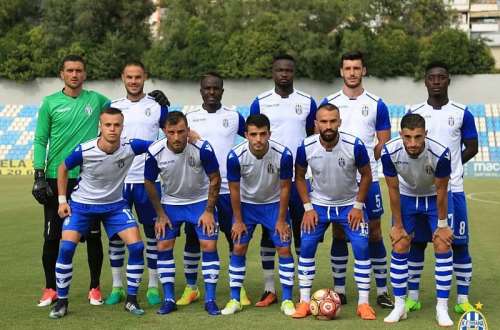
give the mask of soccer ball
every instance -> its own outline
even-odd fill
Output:
[[[331,289],[325,288],[327,289],[321,289],[317,291],[312,295],[310,303],[310,308],[311,314],[315,316],[318,320],[329,320],[333,319],[338,316],[341,308],[341,303],[340,298],[336,292]]]

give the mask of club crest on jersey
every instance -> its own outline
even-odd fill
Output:
[[[125,161],[122,159],[121,159],[117,161],[117,164],[118,168],[123,168],[125,165]]]
[[[295,109],[295,111],[297,115],[301,115],[303,112],[302,105],[300,104],[296,104]]]
[[[151,116],[151,109],[150,108],[146,108],[144,112],[147,117]]]
[[[448,119],[448,125],[451,127],[455,126],[454,125],[454,118],[450,116]]]
[[[487,330],[489,329],[487,323],[487,322],[483,314],[478,311],[474,310],[463,314],[459,320],[457,329],[460,330]]]
[[[267,172],[270,174],[274,174],[275,172],[275,168],[272,163],[269,163],[267,167]]]
[[[427,175],[433,175],[434,171],[431,165],[426,165],[424,169]]]
[[[92,114],[93,110],[91,106],[89,105],[88,104],[85,108],[85,111],[88,116],[90,116]]]
[[[228,128],[229,126],[229,120],[227,119],[223,119],[222,125],[224,128]]]
[[[361,112],[364,117],[368,116],[369,112],[369,107],[367,105],[363,105],[362,108]]]
[[[338,165],[342,168],[344,168],[346,164],[345,161],[346,160],[342,157],[341,156],[338,160]]]
[[[188,160],[188,164],[190,167],[194,167],[195,165],[195,160],[193,156],[189,156]]]

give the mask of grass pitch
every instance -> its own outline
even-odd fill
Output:
[[[352,276],[352,260],[350,260],[347,289],[349,304],[343,308],[338,319],[333,321],[318,321],[311,318],[296,321],[279,313],[279,304],[263,309],[250,307],[233,316],[208,317],[201,302],[180,309],[169,316],[156,316],[156,307],[147,306],[143,284],[139,298],[147,313],[142,317],[135,317],[123,311],[123,306],[92,306],[88,304],[87,297],[89,279],[85,246],[79,246],[74,261],[74,272],[70,295],[69,315],[62,320],[52,320],[48,318],[49,309],[36,306],[44,281],[41,257],[43,223],[41,206],[36,203],[30,193],[33,179],[25,176],[0,178],[0,195],[2,199],[0,205],[0,293],[0,329],[51,329],[55,328],[74,329],[210,329],[214,328],[221,329],[318,329],[326,327],[337,329],[438,329],[434,319],[435,308],[432,246],[428,246],[421,290],[423,310],[409,314],[408,320],[392,325],[384,324],[383,319],[389,312],[375,306],[375,293],[372,289],[371,301],[378,315],[377,321],[361,321],[355,314],[357,296]],[[495,312],[495,304],[500,302],[500,245],[498,220],[500,212],[500,180],[484,179],[466,179],[466,190],[471,199],[467,200],[471,222],[471,250],[474,267],[473,282],[470,296],[473,303],[480,301],[484,306],[482,311],[488,321],[491,330],[500,328],[500,315]],[[257,240],[261,235],[257,231],[249,249],[245,287],[254,301],[259,298],[263,287]],[[331,235],[327,235],[327,240],[318,248],[316,277],[313,289],[332,286],[329,256]],[[219,242],[219,251],[221,259],[221,273],[218,289],[218,304],[222,308],[229,298],[227,245],[222,238]],[[176,255],[177,275],[176,289],[179,296],[184,284],[182,262],[183,241],[181,237],[177,243]],[[101,287],[105,295],[111,288],[111,276],[106,253],[101,279]],[[388,245],[389,219],[389,209],[386,192],[384,194],[385,213],[383,220],[385,241]],[[456,324],[460,318],[452,310],[456,297],[454,288],[450,300],[450,313]],[[103,235],[103,245],[107,247],[107,239]],[[279,288],[278,278],[275,285]]]

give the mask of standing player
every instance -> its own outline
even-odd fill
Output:
[[[173,250],[176,238],[179,234],[182,223],[190,223],[195,225],[197,235],[199,239],[202,252],[202,272],[205,284],[205,310],[211,315],[219,315],[220,311],[216,304],[216,285],[218,278],[220,266],[217,250],[218,226],[214,214],[221,181],[217,159],[210,144],[206,141],[200,140],[194,143],[188,143],[189,128],[185,115],[180,112],[170,112],[167,117],[164,131],[166,138],[158,141],[150,146],[145,166],[145,188],[158,216],[155,224],[155,228],[158,241],[158,271],[164,294],[164,301],[157,314],[167,314],[176,310],[174,285],[175,279],[175,264]],[[162,185],[161,200],[154,184],[160,174]]]
[[[225,235],[229,245],[230,253],[233,249],[233,242],[231,238],[231,230],[233,214],[230,201],[228,183],[226,175],[226,164],[227,156],[236,141],[237,135],[244,136],[245,121],[241,114],[222,105],[221,101],[224,90],[222,77],[213,71],[203,75],[200,84],[200,92],[203,101],[202,105],[187,113],[186,115],[191,132],[195,133],[212,145],[218,161],[222,181],[220,193],[216,204],[219,227]],[[184,271],[187,284],[180,299],[177,301],[177,305],[186,305],[198,299],[200,294],[196,284],[197,280],[198,264],[200,256],[200,247],[194,226],[186,223],[186,242],[184,250]],[[243,305],[251,304],[242,286],[241,291],[241,301]]]
[[[405,300],[408,277],[408,253],[410,245],[417,223],[428,223],[433,233],[433,240],[436,260],[435,269],[437,302],[436,309],[436,318],[439,326],[450,327],[453,323],[448,314],[448,300],[452,277],[452,258],[451,245],[453,238],[453,233],[449,227],[447,218],[448,208],[448,184],[451,171],[450,150],[434,140],[426,137],[426,126],[425,119],[417,114],[407,114],[402,118],[400,137],[392,140],[384,146],[382,158],[383,169],[389,192],[393,223],[391,234],[393,249],[391,261],[391,281],[395,298],[395,306],[391,313],[383,320],[388,323],[394,323],[406,318]]]
[[[454,309],[459,315],[475,309],[468,301],[469,288],[472,276],[472,262],[469,250],[469,227],[463,181],[463,165],[475,156],[478,151],[478,136],[473,116],[466,106],[448,99],[448,89],[450,81],[447,65],[435,62],[428,65],[426,69],[425,83],[428,93],[428,98],[427,102],[412,106],[409,112],[419,114],[425,118],[428,136],[449,148],[451,153],[452,171],[450,178],[454,212],[451,216],[451,227],[454,232],[453,251],[453,269],[455,274],[457,286],[457,303]],[[415,240],[411,247],[409,259],[409,295],[406,307],[410,310],[418,310],[422,307],[418,299],[420,276],[423,270],[425,248],[432,234],[426,228],[417,228],[417,230],[427,231],[427,239]]]
[[[231,150],[227,158],[227,173],[231,195],[231,202],[234,212],[234,222],[232,226],[232,237],[234,241],[234,249],[230,259],[229,274],[231,293],[231,299],[222,311],[225,316],[243,310],[240,301],[240,291],[246,274],[246,252],[255,228],[259,224],[266,228],[272,235],[273,242],[279,255],[279,271],[282,288],[282,300],[281,309],[285,315],[291,316],[295,311],[292,297],[294,274],[294,262],[290,250],[291,232],[288,217],[288,208],[293,172],[293,156],[287,148],[270,139],[271,134],[269,119],[263,114],[249,116],[246,122],[246,141],[235,147]]]
[[[123,69],[122,78],[127,93],[126,97],[112,102],[110,106],[120,109],[124,116],[124,130],[122,135],[126,139],[139,139],[153,141],[158,138],[159,129],[162,128],[168,111],[169,102],[161,91],[155,91],[149,95],[145,94],[143,89],[147,75],[144,65],[140,62],[134,61],[126,64]],[[146,250],[147,263],[149,278],[146,296],[149,304],[153,305],[161,303],[158,287],[158,278],[156,262],[157,258],[156,240],[154,229],[154,219],[156,215],[144,188],[144,165],[145,159],[144,155],[140,155],[135,158],[125,179],[124,196],[130,207],[134,206],[138,219],[143,225],[147,243]],[[113,287],[112,291],[105,301],[106,304],[116,304],[126,297],[122,282],[122,269],[124,262],[125,246],[117,235],[110,240],[109,247],[109,254],[113,280]],[[153,96],[161,97],[162,103],[157,102]],[[156,182],[157,190],[160,191],[160,183]]]
[[[46,285],[38,306],[48,306],[57,299],[55,271],[61,236],[63,221],[58,214],[57,168],[78,144],[96,137],[98,131],[99,113],[109,105],[109,99],[95,92],[83,89],[83,83],[86,79],[85,64],[83,58],[77,55],[69,55],[63,58],[60,68],[60,77],[64,82],[64,88],[60,91],[44,98],[42,105],[39,111],[34,140],[34,158],[35,180],[32,193],[36,200],[44,206],[44,240],[42,260],[45,274]],[[96,305],[102,304],[102,298],[99,286],[99,280],[103,257],[99,223],[95,222],[86,238],[87,242],[88,263],[90,270],[90,289],[88,297],[91,304]],[[79,171],[77,167],[69,171],[68,191],[68,197],[76,184]]]
[[[81,237],[87,233],[94,219],[102,220],[107,233],[110,238],[116,234],[126,243],[129,253],[127,269],[127,298],[125,309],[135,315],[145,314],[137,302],[136,296],[144,268],[143,252],[144,248],[136,222],[127,204],[122,195],[124,179],[136,155],[146,152],[150,142],[141,140],[131,140],[127,142],[121,139],[121,134],[123,127],[123,116],[120,110],[113,108],[106,108],[100,116],[100,137],[81,144],[72,152],[58,168],[58,215],[64,219],[61,244],[55,268],[57,284],[58,301],[49,314],[50,318],[62,318],[68,313],[68,295],[72,277],[73,266],[72,262],[76,247]],[[71,195],[71,202],[67,203],[68,173],[70,169],[81,168],[78,187]]]
[[[300,300],[293,318],[303,318],[310,314],[309,306],[312,283],[315,276],[315,256],[318,245],[330,223],[337,223],[341,225],[351,242],[355,258],[354,269],[354,277],[357,284],[359,295],[357,313],[363,320],[372,320],[376,319],[375,313],[369,304],[370,277],[371,267],[368,248],[368,225],[365,221],[366,217],[363,206],[370,187],[372,177],[369,158],[366,148],[361,140],[349,134],[338,131],[341,121],[339,109],[335,106],[327,103],[319,107],[316,116],[316,129],[320,133],[306,138],[298,149],[295,165],[297,189],[304,204],[305,213],[302,223],[302,234],[298,273],[300,289]],[[308,165],[312,173],[312,187],[310,195],[308,192],[305,177]],[[361,175],[359,187],[356,181],[357,171]]]
[[[384,308],[393,308],[393,303],[388,294],[387,283],[387,268],[386,251],[383,241],[381,226],[381,217],[383,213],[383,207],[378,179],[378,166],[377,161],[380,157],[381,150],[384,143],[390,139],[390,121],[387,107],[381,98],[368,92],[363,88],[362,81],[367,72],[362,53],[358,52],[350,52],[342,55],[340,73],[344,81],[342,90],[325,98],[321,103],[330,103],[335,105],[339,108],[342,121],[342,130],[360,138],[366,146],[370,158],[373,180],[366,201],[366,206],[369,222],[369,251],[377,288],[377,303]],[[338,225],[334,227],[335,233],[331,251],[332,270],[334,275],[334,290],[340,294],[343,305],[347,302],[345,294],[345,277],[348,254],[347,244],[342,229]]]
[[[250,114],[265,114],[270,121],[273,140],[285,146],[295,155],[297,149],[305,137],[313,134],[316,109],[316,104],[313,98],[307,94],[294,88],[295,60],[291,55],[280,55],[273,58],[272,75],[275,85],[273,89],[265,92],[256,97],[250,108]],[[261,250],[262,266],[264,271],[265,291],[256,306],[265,307],[277,301],[274,283],[274,269],[275,249],[271,237],[272,233],[264,229],[261,241]],[[300,252],[300,225],[304,213],[304,209],[293,181],[289,205],[289,209],[292,225],[295,250],[298,256]]]

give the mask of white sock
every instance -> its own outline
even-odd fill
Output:
[[[387,287],[382,287],[380,288],[378,287],[376,288],[377,292],[377,296],[379,296],[384,294],[388,292],[388,291]]]
[[[113,284],[112,283],[113,288],[119,288],[123,287],[122,280],[122,268],[120,267],[111,267],[112,276],[112,280]]]
[[[309,303],[310,301],[310,295],[311,289],[309,288],[300,288],[300,302],[304,302]]]
[[[458,295],[457,296],[457,303],[459,304],[466,303],[470,300],[468,300],[468,295],[464,295],[460,294]]]
[[[274,280],[274,270],[263,270],[264,276],[265,289],[264,290],[269,292],[276,293],[275,285]]]
[[[393,297],[395,298],[395,307],[401,307],[405,305],[405,296],[397,296]]]
[[[358,293],[358,305],[365,304],[369,303],[369,291],[365,290],[359,290]]]
[[[334,286],[334,291],[341,294],[345,294],[345,286]]]
[[[436,309],[443,309],[447,311],[448,309],[448,298],[437,298],[437,302]]]
[[[417,301],[419,300],[419,291],[417,290],[409,290],[408,293],[408,298],[412,300]]]
[[[148,284],[148,288],[157,288],[158,286],[158,276],[157,269],[154,269],[148,268],[149,278]]]

